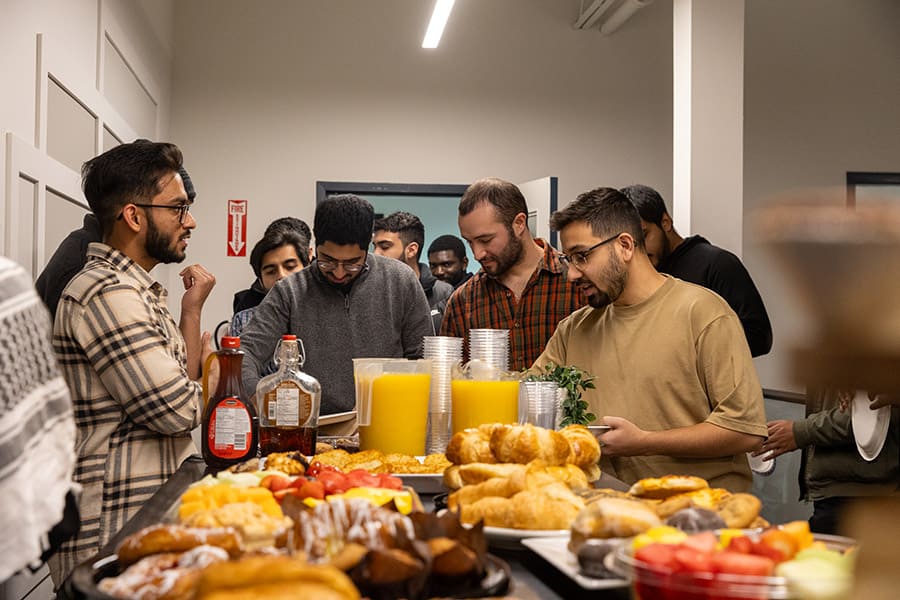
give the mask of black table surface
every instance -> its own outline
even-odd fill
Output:
[[[602,598],[613,600],[624,600],[630,597],[629,590],[625,588],[587,591],[543,559],[523,546],[521,550],[489,549],[491,553],[506,561],[511,570],[513,580],[507,597],[525,600],[542,599]],[[149,525],[163,521],[185,490],[194,482],[202,478],[208,469],[200,456],[192,456],[186,460],[176,472],[115,536],[101,550],[95,558],[111,555],[123,539]],[[609,487],[626,491],[628,486],[616,479],[603,474],[596,487]],[[80,597],[64,585],[57,600],[76,600]],[[433,496],[422,495],[423,504],[427,507],[433,506]]]

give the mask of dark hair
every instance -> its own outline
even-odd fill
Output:
[[[460,201],[458,211],[459,216],[464,216],[470,213],[482,202],[486,202],[492,205],[496,210],[504,224],[510,227],[517,214],[522,213],[528,216],[528,208],[524,197],[517,186],[502,179],[489,177],[477,180],[467,188]]]
[[[636,184],[620,189],[621,193],[625,195],[634,205],[638,211],[641,219],[647,222],[661,227],[663,217],[668,214],[664,200],[656,190],[648,186]]]
[[[313,231],[318,245],[329,241],[339,245],[356,244],[360,249],[367,250],[372,239],[374,212],[372,205],[364,199],[352,194],[343,194],[328,197],[318,204],[315,215]]]
[[[428,249],[428,255],[437,252],[448,250],[454,253],[458,260],[462,261],[466,256],[466,251],[463,241],[459,238],[450,234],[446,234],[438,237],[431,243]]]
[[[276,219],[269,224],[266,228],[264,235],[267,235],[273,232],[286,230],[290,231],[294,231],[298,233],[309,241],[312,237],[312,233],[308,225],[305,221],[294,217],[287,216]]]
[[[189,202],[193,202],[197,194],[191,178],[185,168],[182,166],[179,170],[179,174],[181,175],[183,183]]]
[[[309,265],[309,242],[297,231],[285,229],[267,232],[255,245],[250,256],[250,263],[255,275],[259,278],[261,274],[262,262],[265,254],[286,245],[292,245],[294,248],[301,263],[304,267]]]
[[[149,203],[162,189],[161,180],[165,175],[178,173],[182,166],[182,154],[178,147],[170,143],[158,143],[145,140],[138,140],[132,143],[121,144],[84,163],[81,170],[83,192],[92,211],[99,221],[105,236],[110,232],[116,219],[125,205],[131,203]]]
[[[420,258],[423,250],[425,233],[424,225],[417,216],[407,212],[401,211],[397,211],[383,218],[376,220],[373,227],[373,231],[386,231],[398,233],[404,247],[413,242],[418,242],[417,260]]]
[[[552,213],[549,224],[553,230],[558,231],[575,222],[584,222],[590,225],[594,236],[605,238],[621,233],[628,233],[634,238],[636,247],[644,249],[644,240],[640,217],[635,207],[625,195],[613,188],[601,187],[581,194],[563,209]]]

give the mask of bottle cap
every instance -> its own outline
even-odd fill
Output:
[[[221,340],[221,347],[226,348],[235,349],[240,348],[240,341],[239,337],[228,336],[224,336]]]
[[[287,341],[296,341],[297,338],[296,335],[286,334],[282,336],[282,340]]]

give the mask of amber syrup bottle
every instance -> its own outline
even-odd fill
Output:
[[[256,391],[257,408],[260,419],[260,451],[263,457],[273,452],[299,451],[309,457],[315,454],[321,396],[321,385],[315,378],[301,371],[303,359],[302,345],[294,335],[284,335],[277,351],[279,370],[259,381]]]
[[[240,349],[240,341],[238,337],[223,337],[221,344],[223,348],[208,358],[204,372],[204,383],[206,385],[208,370],[214,356],[219,362],[219,379],[215,392],[209,395],[209,399],[205,407],[202,422],[202,456],[210,469],[220,470],[258,455],[259,423],[255,407],[244,390],[241,375],[243,353]]]

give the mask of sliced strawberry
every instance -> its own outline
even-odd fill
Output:
[[[291,480],[282,476],[272,474],[274,475],[265,475],[260,482],[259,486],[268,489],[274,493],[275,492],[286,488],[291,484]]]

